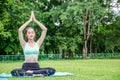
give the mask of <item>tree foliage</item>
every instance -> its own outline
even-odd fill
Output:
[[[110,4],[112,0],[107,1],[101,0],[1,0],[0,3],[0,50],[0,54],[23,54],[22,49],[19,43],[18,34],[18,29],[24,22],[28,20],[30,16],[30,12],[33,10],[37,19],[45,25],[48,29],[47,35],[43,44],[40,49],[40,53],[42,54],[57,53],[61,53],[64,55],[68,55],[69,57],[73,57],[73,54],[79,54],[83,53],[84,47],[87,48],[84,50],[86,50],[85,54],[89,53],[106,52],[119,52],[119,46],[120,48],[119,40],[120,42],[119,35],[119,19],[120,18],[115,16],[110,9],[111,5]],[[38,26],[34,23],[31,23],[27,26],[32,26],[36,28],[37,32],[37,40],[41,33],[41,32]]]

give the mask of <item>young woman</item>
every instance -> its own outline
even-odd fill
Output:
[[[22,69],[15,69],[11,71],[11,74],[14,76],[47,76],[51,75],[55,73],[55,69],[53,68],[40,68],[38,62],[39,49],[41,45],[42,44],[45,37],[46,36],[47,28],[36,19],[34,15],[34,13],[32,10],[30,19],[21,26],[18,31],[20,43],[23,49],[25,58],[24,65],[23,63]],[[36,34],[34,28],[30,27],[27,27],[27,25],[31,22],[33,21],[38,24],[38,25],[42,30],[42,32],[40,37],[35,43],[35,39],[34,41]],[[25,33],[25,34],[27,41],[25,41],[23,36],[23,32],[24,28],[26,30]]]

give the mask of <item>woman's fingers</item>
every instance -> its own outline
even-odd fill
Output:
[[[32,14],[33,22],[35,20],[35,16],[33,11],[32,10]]]
[[[31,14],[30,21],[35,21],[35,16],[33,11],[31,11]]]

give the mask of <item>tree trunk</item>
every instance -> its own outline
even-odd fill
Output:
[[[83,19],[83,25],[84,37],[84,41],[82,53],[83,54],[83,58],[86,58],[86,53],[87,55],[86,48],[86,16],[84,16]]]
[[[86,16],[83,17],[83,23],[84,35],[84,39],[83,50],[82,54],[83,52],[83,58],[85,58],[86,60],[87,56],[87,51],[88,53],[87,47],[87,43],[91,33],[90,24],[90,14],[91,14],[89,10],[86,9]]]
[[[93,40],[91,35],[90,42],[90,53],[93,53]]]
[[[65,57],[65,52],[63,48],[62,53],[62,59],[66,58]]]
[[[69,58],[73,58],[73,51],[72,53],[71,49],[68,49]]]
[[[87,40],[85,40],[84,42],[83,49],[83,53],[82,51],[83,55],[83,58],[86,59],[87,57]]]

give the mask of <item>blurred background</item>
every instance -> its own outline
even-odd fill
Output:
[[[120,10],[119,8],[120,0],[0,0],[0,55],[23,55],[23,52],[19,42],[18,35],[18,28],[28,20],[29,20],[31,12],[33,9],[36,18],[48,28],[48,31],[45,39],[40,49],[40,54],[61,54],[63,59],[64,58],[73,58],[75,54],[82,55],[83,55],[83,58],[87,58],[88,53],[89,54],[95,54],[102,53],[100,54],[112,53],[112,54],[116,53],[120,53],[120,16],[119,12]],[[34,23],[31,23],[27,26],[32,26],[33,28],[34,26],[37,31],[37,35],[36,40],[37,40],[41,33],[41,31],[38,26]]]

